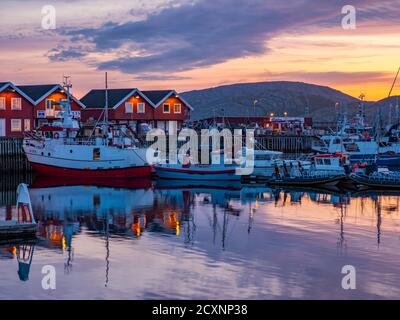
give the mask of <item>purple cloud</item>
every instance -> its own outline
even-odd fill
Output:
[[[82,42],[91,44],[97,52],[121,51],[125,54],[105,62],[98,62],[97,67],[102,70],[118,70],[128,73],[163,73],[184,71],[214,65],[235,58],[264,54],[268,49],[265,41],[282,32],[297,32],[302,29],[330,25],[340,26],[342,16],[341,9],[347,2],[343,0],[317,2],[313,0],[300,0],[283,3],[277,0],[218,0],[214,1],[200,0],[193,3],[167,8],[155,13],[149,14],[146,20],[122,23],[108,22],[98,28],[89,28],[65,31],[63,35],[67,35],[76,43]],[[392,1],[387,1],[375,8],[373,0],[353,0],[352,5],[361,8],[360,12],[367,18],[384,12],[393,10]],[[76,47],[66,48],[52,55],[52,60],[62,60],[81,57],[86,53]],[[390,16],[394,16],[393,11]]]

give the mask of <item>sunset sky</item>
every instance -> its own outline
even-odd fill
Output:
[[[365,93],[367,100],[376,100],[386,97],[400,62],[400,0],[346,0],[294,0],[285,2],[280,0],[74,0],[65,1],[39,0],[2,0],[3,8],[0,14],[0,55],[1,73],[0,82],[9,81],[20,84],[60,83],[64,74],[71,75],[75,93],[79,98],[90,89],[103,87],[104,72],[109,71],[110,87],[137,87],[141,89],[173,89],[184,91],[240,82],[251,82],[281,80],[300,81],[330,86],[355,96]],[[342,28],[342,8],[345,4],[356,7],[356,29],[346,30]],[[56,30],[46,30],[42,28],[42,7],[51,4],[56,10]],[[400,86],[396,85],[393,95],[400,95]]]

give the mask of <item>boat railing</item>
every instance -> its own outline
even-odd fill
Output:
[[[66,145],[85,145],[92,146],[99,145],[98,140],[97,141],[96,137],[91,137],[89,138],[65,138],[63,139],[63,143]]]
[[[376,181],[389,182],[387,181],[394,182],[400,182],[400,173],[396,173],[392,172],[390,174],[372,173],[368,178],[372,180]]]

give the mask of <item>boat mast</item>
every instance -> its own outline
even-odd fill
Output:
[[[70,80],[71,77],[69,76],[63,76],[63,86],[66,92],[67,102],[65,106],[66,116],[70,116],[71,114],[70,97],[70,89],[72,88],[72,84]]]
[[[109,120],[108,113],[108,74],[106,71],[105,76],[105,110],[104,115],[105,129],[107,135],[108,133]]]
[[[392,123],[392,105],[389,100],[391,96],[393,90],[397,80],[398,76],[400,72],[400,67],[399,67],[393,82],[388,95],[389,108],[389,129]]]

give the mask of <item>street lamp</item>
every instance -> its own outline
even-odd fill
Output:
[[[256,117],[257,116],[256,113],[256,105],[258,102],[259,101],[255,99],[253,102],[253,111],[254,121]]]
[[[275,114],[274,113],[270,113],[270,116],[273,117],[274,117]]]
[[[286,118],[288,114],[289,113],[285,111],[284,114],[284,115]]]

